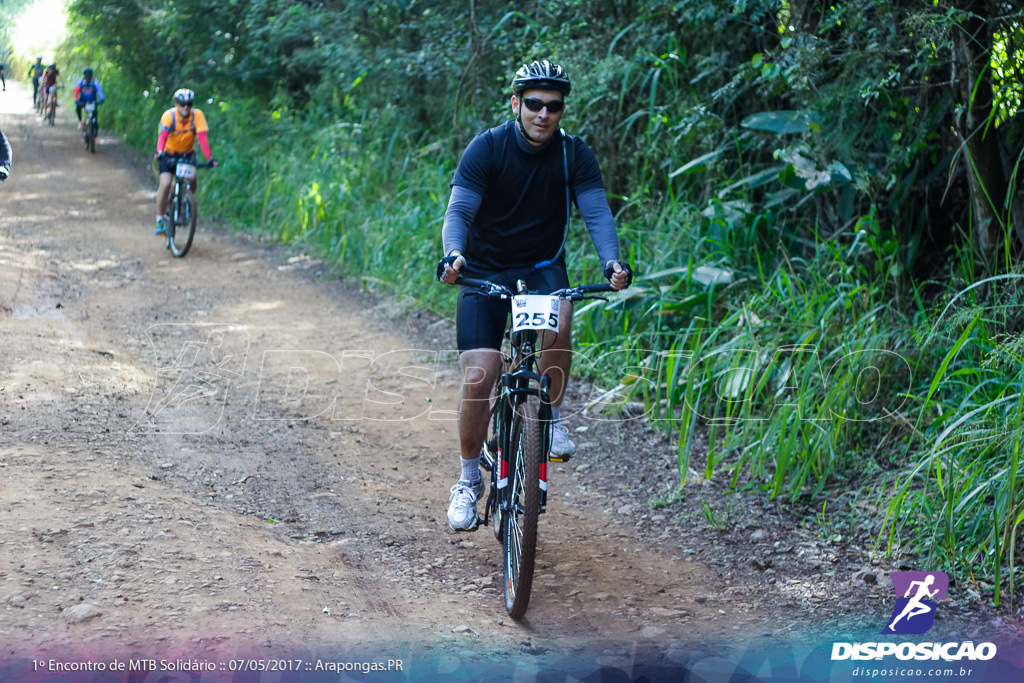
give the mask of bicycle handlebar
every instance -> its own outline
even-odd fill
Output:
[[[214,168],[213,163],[214,160],[208,160],[202,163],[196,162],[193,165],[197,168],[201,168],[205,169]],[[168,152],[158,152],[154,154],[153,160],[158,160],[164,158],[162,157],[168,156]]]
[[[602,299],[605,297],[587,297],[591,294],[615,291],[609,282],[599,284],[586,284],[560,289],[552,292],[547,295],[577,301],[587,298],[598,298]],[[479,294],[488,297],[502,299],[508,299],[516,294],[507,287],[487,280],[461,277],[453,284],[477,288]]]

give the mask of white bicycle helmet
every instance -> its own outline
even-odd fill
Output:
[[[173,100],[177,103],[188,104],[194,103],[195,95],[194,91],[185,88],[181,88],[176,91],[173,96]]]

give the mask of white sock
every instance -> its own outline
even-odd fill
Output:
[[[462,472],[461,479],[473,485],[482,479],[479,466],[480,458],[478,455],[476,458],[470,459],[461,458]]]

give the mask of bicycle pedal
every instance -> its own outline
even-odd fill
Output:
[[[573,455],[557,455],[549,453],[548,461],[553,462],[562,463],[570,461]]]

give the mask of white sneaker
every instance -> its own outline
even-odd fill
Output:
[[[483,495],[484,487],[484,482],[482,478],[474,485],[470,485],[466,480],[461,480],[450,488],[450,502],[447,514],[449,525],[453,530],[470,530],[475,529],[477,522],[477,513],[476,504],[478,499]]]
[[[569,438],[568,433],[568,429],[562,422],[552,422],[551,433],[551,442],[550,455],[551,459],[556,461],[568,459],[576,453],[576,446]]]

